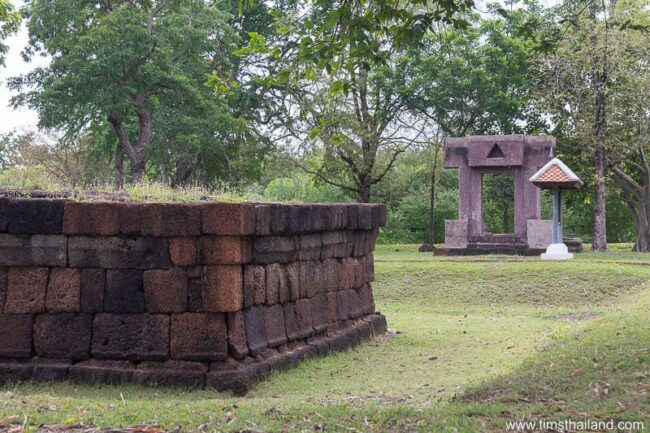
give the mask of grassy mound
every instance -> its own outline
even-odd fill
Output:
[[[534,258],[521,259],[511,257],[441,258],[415,253],[416,246],[380,247],[377,252],[375,292],[378,306],[397,333],[373,340],[351,351],[308,361],[293,370],[276,374],[242,398],[209,390],[161,389],[129,385],[100,387],[67,383],[39,384],[6,384],[0,391],[0,421],[24,424],[33,431],[41,424],[66,424],[112,428],[140,424],[156,424],[167,430],[214,432],[269,432],[296,431],[363,432],[503,431],[508,421],[574,418],[637,420],[650,412],[650,317],[650,271],[645,254],[628,254],[620,261],[615,251],[605,256],[583,254],[571,263],[543,263]]]

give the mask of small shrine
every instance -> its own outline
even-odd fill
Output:
[[[542,260],[565,260],[573,258],[573,253],[569,253],[567,245],[563,242],[562,217],[562,190],[576,189],[580,188],[583,184],[582,180],[568,167],[558,158],[555,157],[546,164],[529,179],[533,184],[541,189],[547,189],[552,190],[553,198],[552,243],[547,247],[546,252],[541,254]]]

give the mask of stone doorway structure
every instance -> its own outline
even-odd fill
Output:
[[[472,136],[446,139],[444,146],[445,153],[444,168],[457,168],[459,181],[459,219],[445,221],[445,250],[448,254],[457,255],[490,253],[539,254],[552,242],[552,221],[541,219],[541,194],[539,189],[528,180],[541,167],[553,158],[553,153],[557,140],[551,136],[504,135],[506,136]],[[514,183],[514,224],[513,233],[505,234],[493,234],[488,231],[483,221],[483,197],[482,176],[489,173],[512,173]]]

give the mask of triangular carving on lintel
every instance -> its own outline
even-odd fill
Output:
[[[502,158],[505,156],[502,150],[499,145],[496,142],[494,145],[487,156],[489,158]]]

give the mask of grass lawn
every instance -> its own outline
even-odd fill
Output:
[[[10,384],[0,388],[0,416],[34,429],[43,424],[80,424],[107,428],[152,423],[166,430],[199,431],[283,432],[300,431],[383,432],[428,431],[503,431],[508,421],[548,419],[645,421],[646,431],[650,426],[650,255],[616,251],[605,254],[582,253],[573,262],[551,263],[532,258],[489,256],[462,258],[437,258],[417,252],[416,245],[379,245],[376,251],[376,304],[396,333],[371,341],[349,352],[307,361],[295,369],[273,375],[242,398],[209,390],[160,389],[128,385],[95,387],[66,383],[44,384]]]

